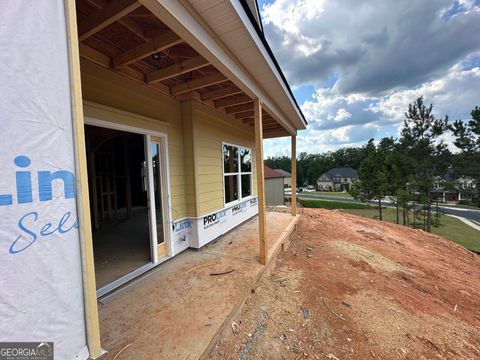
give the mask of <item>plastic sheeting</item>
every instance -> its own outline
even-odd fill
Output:
[[[0,0],[1,9],[0,22],[0,292],[0,341],[54,341],[55,359],[86,359],[86,343],[80,247],[79,241],[75,194],[74,158],[66,24],[64,4],[62,0],[38,0],[34,1]]]

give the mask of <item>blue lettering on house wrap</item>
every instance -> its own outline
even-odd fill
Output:
[[[36,242],[41,237],[48,237],[56,233],[63,234],[67,233],[73,229],[78,229],[79,227],[78,220],[70,220],[71,213],[67,212],[61,217],[57,224],[53,224],[49,222],[42,225],[37,232],[33,227],[37,223],[39,216],[37,212],[31,212],[22,216],[18,222],[18,227],[21,231],[21,233],[12,243],[9,248],[9,254],[16,254],[24,251]]]
[[[37,171],[39,200],[42,201],[48,201],[52,200],[52,182],[55,180],[60,180],[63,182],[64,190],[64,196],[66,199],[75,198],[76,194],[75,187],[75,176],[71,171],[65,170],[54,171],[56,172],[44,171]],[[33,201],[32,180],[30,171],[15,171],[16,190],[17,200],[18,204],[32,203]],[[32,162],[27,156],[21,155],[14,158],[14,164],[20,168],[28,168]],[[13,196],[10,194],[0,194],[0,206],[13,205]]]
[[[20,233],[16,239],[11,243],[8,250],[10,254],[16,254],[26,250],[36,242],[39,238],[47,238],[55,234],[64,234],[79,227],[78,220],[72,218],[72,214],[69,210],[56,222],[44,222],[40,220],[40,214],[36,211],[32,211],[20,217],[17,225]],[[76,197],[75,180],[75,176],[71,171],[65,170],[52,171],[37,171],[38,185],[38,193],[40,202],[53,201],[53,184],[54,180],[60,180],[63,185],[63,191],[65,199],[72,199]],[[32,172],[27,169],[31,164],[31,159],[24,155],[20,155],[14,158],[13,164],[20,169],[15,172],[16,197],[18,205],[23,204],[33,203]],[[0,206],[14,205],[12,194],[0,194]]]

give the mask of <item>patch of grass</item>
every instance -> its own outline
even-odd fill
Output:
[[[440,219],[440,225],[437,227],[432,227],[432,232],[445,238],[455,242],[474,252],[480,253],[480,232],[463,223],[461,220],[444,215],[442,215]],[[373,219],[378,219],[378,209],[371,208],[369,209],[346,209],[343,211],[353,214]],[[391,208],[385,208],[383,212],[384,221],[395,223],[396,221],[396,210]],[[410,218],[412,219],[414,213],[411,213]],[[402,220],[402,216],[400,213],[400,223]]]
[[[297,200],[302,204],[303,207],[308,208],[313,208],[336,209],[368,209],[372,208],[372,206],[364,204],[352,203],[336,201],[332,201],[312,199],[301,199]]]
[[[317,191],[313,192],[306,192],[306,194],[313,194],[326,196],[337,197],[348,198],[352,198],[352,197],[349,193],[343,192],[328,192]]]

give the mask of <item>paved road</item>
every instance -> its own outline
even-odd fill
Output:
[[[461,209],[448,207],[441,207],[442,211],[443,211],[447,214],[455,215],[479,222],[480,222],[480,210]],[[323,195],[304,193],[306,192],[298,194],[298,198],[314,199],[336,201],[342,202],[357,203],[362,203],[361,201],[351,198],[339,197]],[[370,203],[377,206],[377,202],[371,201]],[[383,203],[387,206],[391,204]],[[290,196],[287,193],[286,196]],[[432,206],[435,208],[435,205]]]

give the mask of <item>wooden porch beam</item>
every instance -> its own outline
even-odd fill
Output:
[[[229,114],[234,114],[240,112],[246,111],[253,110],[253,106],[252,103],[245,103],[247,104],[235,105],[237,106],[227,107],[225,110],[226,114],[231,115]]]
[[[176,85],[171,88],[172,95],[177,95],[194,90],[205,87],[224,82],[228,81],[228,79],[220,73],[215,74],[211,75],[191,80],[185,82],[181,84]]]
[[[283,128],[280,130],[265,130],[263,136],[264,134],[264,139],[267,139],[281,137],[291,136],[291,135],[288,131]]]
[[[142,5],[135,0],[115,0],[110,2],[80,23],[78,27],[79,29],[79,38],[81,42],[101,30],[120,19],[141,6]]]
[[[263,127],[264,130],[279,130],[283,129],[281,125],[277,124],[264,124]]]
[[[152,72],[146,75],[146,82],[150,84],[168,79],[209,65],[209,62],[200,56],[197,56],[192,58],[185,60],[160,70]]]
[[[291,190],[292,188],[291,195],[291,215],[295,217],[297,213],[296,200],[296,148],[296,135],[292,135],[291,138],[291,177],[292,185]]]
[[[205,101],[211,100],[215,100],[233,95],[241,94],[242,92],[241,90],[234,86],[230,86],[207,92],[202,95],[202,100]]]
[[[262,126],[264,130],[267,129],[271,129],[275,128],[279,129],[283,129],[283,128],[280,124],[275,121],[262,121]],[[241,121],[246,124],[248,124],[252,126],[254,126],[254,120],[253,116],[250,118],[242,118]]]
[[[113,67],[117,68],[131,64],[157,52],[163,51],[168,48],[183,42],[183,40],[174,33],[169,30],[160,35],[129,50],[113,58]]]
[[[266,214],[265,191],[264,166],[263,153],[263,140],[262,117],[262,107],[261,102],[255,98],[254,103],[255,136],[256,154],[256,165],[258,200],[259,233],[259,245],[260,263],[264,265],[267,263],[268,257],[268,249],[266,229]]]
[[[221,99],[215,101],[215,106],[216,108],[233,106],[236,105],[244,104],[252,101],[252,100],[249,96],[245,95],[237,95],[232,97]]]

